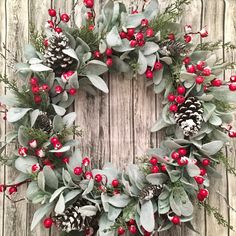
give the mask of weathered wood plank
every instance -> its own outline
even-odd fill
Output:
[[[231,32],[235,32],[236,24],[235,20],[236,2],[233,0],[225,0],[225,9],[224,36],[224,40],[225,42],[229,42],[229,41],[234,44],[236,44],[236,35]],[[227,178],[228,176],[228,201],[229,205],[233,207],[235,210],[236,206],[236,197],[235,180],[236,180],[235,176],[229,173],[228,172]],[[235,140],[232,140],[228,149],[227,150],[227,157],[229,160],[231,165],[235,168],[236,168],[236,163],[235,159],[236,153],[236,144]],[[235,51],[230,51],[232,50],[226,51],[225,49],[225,60],[230,61],[232,62],[236,60],[236,55]],[[236,213],[232,210],[230,208],[229,213],[229,222],[235,229],[236,227]],[[236,70],[229,70],[226,74],[226,79],[229,80],[230,75],[234,74],[235,75],[236,74]],[[229,231],[229,235],[232,236],[236,233],[232,231]],[[236,116],[234,119],[233,126],[236,127]]]
[[[209,32],[209,36],[206,40],[210,41],[223,40],[223,33],[224,11],[224,0],[215,1],[213,0],[207,1],[203,0],[203,13],[202,26],[207,25]],[[224,217],[228,220],[228,212],[227,207],[223,199],[215,192],[220,191],[224,196],[227,196],[227,182],[225,169],[222,165],[216,168],[222,175],[222,179],[211,179],[211,186],[209,198],[209,204],[213,206],[217,206]],[[206,233],[208,236],[219,235],[228,235],[228,229],[218,225],[215,220],[213,216],[207,216],[206,221]],[[221,59],[223,56],[223,50],[219,50],[217,54]]]
[[[19,60],[22,60],[22,52],[25,45],[28,39],[28,1],[20,0],[15,0],[11,1],[7,1],[7,37],[6,44],[7,46]],[[4,236],[11,236],[26,235],[26,218],[27,206],[26,201],[15,204],[6,199],[5,203],[5,207],[4,216],[5,220],[4,227]],[[11,168],[6,168],[6,182],[11,183],[16,176],[16,172]],[[21,198],[24,194],[27,186],[23,186],[19,188],[17,198]],[[7,69],[7,73],[9,77],[14,76],[11,70]],[[6,151],[11,155],[11,152],[16,149],[14,146]],[[11,130],[8,126],[7,131]]]

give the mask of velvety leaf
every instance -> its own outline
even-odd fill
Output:
[[[69,113],[62,118],[64,119],[62,119],[65,126],[69,128],[70,127],[72,126],[76,118],[76,113],[74,112],[70,112],[72,113]]]
[[[100,77],[96,75],[87,75],[88,78],[93,85],[97,88],[105,93],[108,93],[109,91],[107,85],[104,80]]]
[[[31,127],[33,127],[37,119],[40,114],[40,110],[39,109],[35,109],[37,110],[34,110],[31,112],[30,113]]]
[[[78,211],[81,215],[82,216],[90,217],[95,216],[98,210],[96,206],[88,205],[86,206],[81,206]]]
[[[114,26],[111,31],[107,34],[106,40],[109,47],[121,46],[122,42],[117,28],[118,27]]]
[[[140,223],[145,230],[149,232],[152,232],[154,229],[155,225],[154,212],[153,205],[150,199],[149,201],[145,201],[141,206],[140,219]]]
[[[0,96],[0,103],[10,107],[15,106],[19,103],[18,102],[17,97],[13,94],[6,94],[8,95],[4,95]]]
[[[156,132],[164,128],[169,126],[169,124],[165,123],[163,119],[161,118],[152,126],[151,131],[152,132]]]
[[[62,116],[56,115],[53,120],[53,129],[56,133],[62,131],[64,127],[64,123],[62,118],[60,117]]]
[[[79,61],[79,60],[76,53],[72,48],[67,48],[69,49],[63,49],[62,52],[72,58],[78,61]]]
[[[62,107],[54,104],[52,104],[53,107],[57,115],[62,116],[64,115],[66,111],[65,108]]]
[[[73,169],[76,167],[81,166],[82,161],[82,157],[81,153],[79,149],[78,149],[74,151],[70,159],[69,166]]]
[[[8,119],[9,120],[7,121],[12,123],[17,121],[24,117],[27,113],[27,112],[31,110],[31,108],[17,108],[14,107],[10,108],[7,114]]]
[[[203,145],[201,151],[208,155],[213,155],[222,149],[224,143],[221,141],[213,141],[208,143],[207,143]]]
[[[28,146],[29,138],[26,132],[26,130],[24,126],[20,126],[18,130],[18,140],[20,145],[23,146]]]
[[[117,46],[113,47],[114,50],[118,52],[125,52],[134,50],[135,49],[130,46],[130,42],[126,39],[122,39],[122,44],[119,46]]]
[[[187,166],[186,165],[186,169],[187,171],[189,176],[192,177],[200,175],[200,170],[198,166],[190,162],[189,162]]]
[[[204,103],[203,105],[204,109],[203,118],[205,122],[209,120],[216,108],[216,106],[212,103]]]
[[[77,196],[81,194],[82,191],[79,189],[75,189],[77,190],[70,190],[65,196],[65,203],[66,203],[72,200],[77,197]]]
[[[153,173],[155,174],[150,174],[146,176],[147,181],[153,185],[159,185],[165,183],[168,178],[168,176],[166,174],[162,173]]]
[[[24,56],[27,60],[31,60],[29,59],[33,58],[37,57],[36,51],[34,47],[31,45],[29,44],[25,46],[24,51]]]
[[[28,174],[31,169],[32,165],[37,164],[38,162],[36,158],[32,157],[20,157],[16,159],[15,164],[15,168],[20,171],[26,174]]]
[[[38,175],[37,179],[38,183],[38,187],[42,190],[45,191],[45,177],[43,172],[39,172]]]
[[[222,122],[221,118],[216,115],[213,113],[214,114],[210,117],[209,122],[211,124],[215,126],[219,126],[223,123]]]
[[[61,193],[56,205],[54,211],[56,212],[54,213],[61,214],[64,212],[65,208],[65,200],[63,194]]]
[[[235,103],[236,99],[236,92],[232,91],[229,91],[228,86],[222,86],[220,87],[212,87],[210,90],[210,92],[214,95],[215,99],[223,102]]]
[[[96,60],[93,60],[88,62],[86,67],[85,70],[85,74],[88,75],[100,75],[105,73],[108,69],[106,64],[100,61]]]
[[[150,55],[157,52],[159,49],[159,47],[156,43],[152,42],[146,42],[146,43],[142,49],[143,54],[146,56]]]
[[[112,205],[116,207],[122,208],[126,206],[127,206],[131,199],[126,195],[124,194],[117,194],[119,195],[115,195],[111,197],[110,197],[108,202]]]
[[[161,57],[160,60],[161,61],[165,62],[167,65],[171,65],[173,62],[171,58],[172,57],[166,57],[168,56],[164,57]]]
[[[30,65],[30,69],[35,72],[39,72],[52,71],[52,69],[51,68],[46,66],[42,64],[32,64],[34,65]]]
[[[138,62],[138,71],[137,69],[138,74],[142,75],[143,74],[146,72],[147,68],[147,61],[142,52],[139,50],[139,56],[137,64]]]
[[[46,185],[53,189],[57,189],[58,187],[58,179],[56,175],[52,169],[50,167],[46,166],[43,168],[44,178],[45,176],[45,181]]]
[[[54,200],[66,189],[68,188],[64,186],[62,187],[61,187],[54,192],[51,197],[49,201],[50,203],[54,201]]]

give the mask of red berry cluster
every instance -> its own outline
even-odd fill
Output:
[[[0,192],[2,192],[2,193],[6,191],[6,189],[9,195],[14,195],[12,194],[17,193],[18,189],[17,191],[17,186],[9,186],[9,187],[3,184],[1,184],[0,187]]]
[[[192,31],[192,27],[191,25],[187,25],[184,27],[185,31],[184,39],[186,43],[190,43],[192,40],[195,34],[196,36],[196,34],[200,35],[201,38],[204,38],[208,36],[208,30],[207,32],[206,27],[202,28],[199,32],[194,32]]]
[[[166,172],[167,170],[167,168],[165,164],[162,164],[158,163],[158,161],[157,157],[153,156],[149,159],[149,162],[151,165],[150,169],[151,173],[157,173],[161,171],[162,172]]]
[[[232,91],[236,91],[236,75],[232,75],[230,78],[230,82],[228,86],[229,86],[229,90]]]
[[[91,167],[90,165],[91,161],[89,157],[84,157],[82,160],[81,166],[78,166],[74,168],[74,173],[75,175],[83,177],[84,179],[88,179],[89,180],[93,178],[93,175],[91,171]]]
[[[127,223],[127,225],[125,226],[119,226],[117,230],[118,235],[124,235],[126,231],[127,229],[131,235],[136,235],[138,231],[137,224],[136,226],[136,221],[134,219],[130,219]]]
[[[106,65],[109,67],[111,67],[113,64],[113,60],[111,56],[113,55],[113,50],[111,48],[107,48],[104,54],[100,53],[101,52],[97,50],[93,52],[93,55],[95,59],[100,60],[105,60]]]
[[[223,127],[222,125],[223,130],[224,130],[229,134],[227,135],[231,138],[236,138],[236,131],[234,130],[233,129],[232,125],[228,125],[227,127]]]
[[[186,148],[180,148],[176,151],[172,152],[171,157],[173,160],[177,162],[179,166],[186,166],[188,163],[188,158],[186,156],[188,152]]]
[[[84,0],[84,4],[87,9],[87,16],[88,28],[91,32],[92,31],[94,30],[95,20],[94,4],[94,0]]]
[[[186,92],[186,88],[183,86],[178,86],[176,92],[177,94],[175,95],[174,93],[170,93],[167,98],[169,102],[171,102],[172,103],[169,108],[170,112],[174,112],[174,113],[178,111],[178,104],[181,104],[185,102],[185,98],[184,96]]]

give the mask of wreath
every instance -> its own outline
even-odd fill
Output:
[[[221,150],[236,134],[231,125],[233,108],[232,103],[236,101],[236,76],[232,75],[229,80],[222,80],[224,70],[230,68],[231,64],[221,61],[213,52],[220,44],[210,43],[192,44],[193,37],[205,38],[209,35],[205,27],[199,31],[193,31],[191,25],[186,25],[183,32],[176,20],[181,14],[182,7],[190,1],[178,1],[168,6],[163,12],[159,11],[158,2],[154,0],[144,3],[142,11],[137,11],[137,5],[127,10],[123,2],[110,0],[105,4],[100,15],[95,17],[94,0],[85,0],[81,11],[82,27],[69,27],[70,15],[58,12],[54,9],[49,9],[48,13],[51,19],[47,21],[44,33],[32,33],[32,44],[25,47],[25,62],[15,64],[16,80],[10,79],[4,75],[0,75],[0,81],[5,83],[11,92],[0,97],[1,107],[7,121],[13,124],[14,129],[7,134],[1,148],[1,161],[19,171],[19,175],[13,183],[0,185],[0,191],[13,201],[17,201],[17,191],[23,184],[27,184],[26,199],[34,204],[42,204],[33,216],[31,230],[41,221],[46,229],[55,225],[59,230],[67,233],[76,232],[76,235],[149,235],[169,229],[173,226],[183,224],[194,230],[191,222],[196,204],[206,207],[210,211],[217,210],[207,204],[209,177],[218,175],[215,168],[218,163],[224,163],[228,167]],[[73,104],[78,89],[83,89],[94,95],[97,89],[108,94],[108,88],[101,76],[108,71],[112,73],[126,73],[132,71],[134,76],[144,74],[148,86],[153,86],[155,93],[163,96],[163,110],[158,121],[151,127],[151,132],[164,131],[165,138],[158,148],[151,149],[135,164],[128,166],[125,172],[119,171],[110,164],[106,164],[102,169],[96,168],[90,158],[83,155],[79,149],[76,137],[82,135],[81,129],[73,124],[77,115],[69,109]],[[4,155],[4,150],[12,143],[17,144],[17,150]],[[233,228],[217,213],[218,222]],[[18,78],[22,80],[19,87]]]

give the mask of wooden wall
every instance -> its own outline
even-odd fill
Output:
[[[127,163],[135,162],[135,158],[143,154],[148,147],[158,145],[161,135],[150,134],[148,130],[161,112],[160,97],[155,96],[152,88],[145,88],[145,80],[141,77],[131,80],[131,75],[119,76],[107,74],[105,78],[111,92],[107,95],[101,94],[95,97],[88,96],[84,91],[79,93],[74,109],[77,113],[77,123],[84,129],[84,137],[81,141],[82,149],[84,153],[96,159],[102,164],[107,161],[111,161],[117,166],[125,167]],[[29,39],[29,27],[33,23],[39,31],[47,18],[47,9],[51,7],[59,8],[63,11],[69,12],[73,4],[73,0],[49,0],[0,0],[0,42],[6,44],[14,53],[18,60],[22,59],[22,47]],[[219,39],[225,42],[230,41],[236,44],[236,23],[235,19],[236,9],[236,0],[192,0],[191,5],[187,6],[182,21],[183,25],[192,24],[195,30],[207,25],[210,35],[206,40],[211,40],[215,41]],[[34,231],[30,233],[30,224],[35,208],[26,202],[14,204],[0,194],[0,236],[54,236],[58,235],[55,229],[48,231],[39,226]],[[235,178],[222,168],[218,168],[224,178],[211,182],[212,186],[209,202],[219,208],[223,216],[230,221],[230,224],[236,227],[236,213],[228,209],[227,203],[236,208],[236,197]],[[199,231],[201,236],[232,236],[236,233],[217,225],[216,220],[202,211],[197,211],[194,224]],[[198,235],[184,227],[179,227],[167,233],[161,233],[160,236],[193,236]],[[0,175],[1,182],[11,182],[15,175],[13,170],[1,166]],[[232,143],[232,147],[225,151],[230,160],[235,166],[236,143]],[[222,57],[236,61],[235,55],[230,51],[219,50],[218,54]],[[0,72],[5,72],[10,76],[14,76],[12,72],[6,65],[4,60],[0,59]],[[9,129],[1,120],[0,125],[1,136]],[[103,5],[105,0],[95,0],[98,13]],[[171,0],[160,0],[160,4],[163,9]],[[77,22],[80,16],[77,7],[73,19]],[[2,85],[0,89],[1,94],[6,92]],[[220,191],[226,200],[215,192]],[[132,0],[123,0],[128,4]],[[1,53],[6,54],[1,46]],[[21,189],[22,196],[26,189]]]

